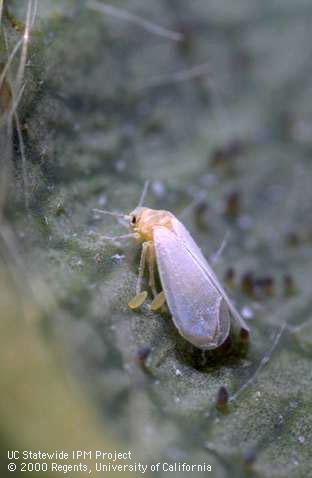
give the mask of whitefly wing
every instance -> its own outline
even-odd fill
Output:
[[[222,344],[229,334],[230,322],[229,310],[222,295],[209,279],[202,267],[194,258],[178,236],[165,227],[154,227],[153,233],[157,264],[162,285],[166,300],[176,326],[182,336],[197,347],[204,349],[213,349]]]
[[[235,307],[222,286],[219,280],[204,256],[196,243],[190,234],[180,221],[174,217],[172,220],[172,225],[175,232],[177,236],[183,243],[194,259],[202,268],[213,284],[218,290],[223,297],[228,306],[230,310],[232,315],[237,322],[240,327],[248,331],[250,330],[248,326]]]

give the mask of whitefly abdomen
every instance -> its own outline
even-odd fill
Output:
[[[228,336],[230,327],[230,318],[228,306],[222,295],[209,278],[200,264],[193,256],[178,236],[167,228],[156,226],[153,230],[154,243],[159,274],[167,304],[170,310],[175,325],[183,337],[197,347],[203,349],[212,349],[221,345]]]

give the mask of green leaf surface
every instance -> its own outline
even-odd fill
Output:
[[[312,330],[311,325],[311,206],[312,202],[310,48],[311,3],[305,1],[268,3],[259,1],[218,2],[194,1],[136,2],[113,2],[114,7],[145,19],[145,24],[87,7],[89,2],[40,2],[39,17],[26,71],[29,92],[21,101],[21,115],[28,128],[25,137],[29,181],[30,215],[23,213],[23,193],[12,196],[9,213],[22,245],[20,253],[35,289],[39,277],[47,285],[58,306],[46,316],[48,331],[68,353],[68,369],[74,374],[124,447],[135,450],[137,459],[145,463],[169,462],[210,463],[213,477],[308,477],[311,469]],[[126,305],[134,295],[141,246],[131,242],[108,243],[101,236],[124,234],[126,230],[111,217],[93,213],[94,207],[128,213],[136,206],[146,180],[151,182],[145,205],[158,209],[167,209],[181,219],[210,261],[226,237],[226,246],[214,268],[222,283],[233,267],[234,280],[227,284],[229,294],[249,321],[251,332],[248,344],[241,344],[237,337],[219,350],[202,354],[178,335],[168,314],[152,314],[146,306],[131,312]],[[220,386],[227,389],[230,399],[226,410],[215,407]],[[183,41],[176,41],[156,32],[156,26],[183,35]],[[251,272],[256,279],[256,286],[247,279]],[[15,14],[24,18],[15,4]]]

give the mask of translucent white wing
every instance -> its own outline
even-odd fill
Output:
[[[177,236],[183,243],[194,259],[205,271],[210,280],[220,293],[223,297],[228,306],[233,317],[237,322],[240,327],[248,331],[250,330],[248,326],[235,307],[225,291],[216,275],[207,261],[203,255],[201,251],[190,234],[180,221],[173,216],[172,225],[175,232]]]
[[[221,345],[229,334],[230,322],[229,310],[223,296],[210,280],[203,268],[193,257],[178,236],[165,227],[154,227],[153,234],[157,264],[161,282],[168,306],[172,315],[174,323],[182,336],[197,347],[204,349],[212,349]]]

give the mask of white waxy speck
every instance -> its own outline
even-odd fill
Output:
[[[98,201],[97,201],[100,206],[102,206],[106,205],[107,201],[107,197],[106,196],[102,194],[102,195],[99,196]]]
[[[249,307],[248,306],[244,306],[241,310],[241,315],[246,319],[252,319],[254,316],[253,310]]]
[[[178,376],[182,376],[182,373],[180,369],[175,369],[175,375]]]
[[[284,422],[284,417],[280,414],[278,415],[278,419],[277,421],[279,425],[282,425]]]
[[[305,440],[304,436],[300,435],[298,438],[298,440],[300,444],[304,444]]]
[[[153,191],[156,197],[161,198],[165,195],[166,191],[164,185],[161,181],[155,180],[154,182],[153,180],[152,187]]]
[[[114,264],[118,264],[122,263],[122,262],[125,257],[124,255],[116,254],[114,254],[111,258],[112,262],[116,263]]]
[[[252,365],[252,361],[248,360],[244,360],[241,365],[241,366],[245,368],[246,367],[250,367]]]
[[[93,230],[89,230],[88,233],[88,237],[92,238],[96,238],[98,234]]]

